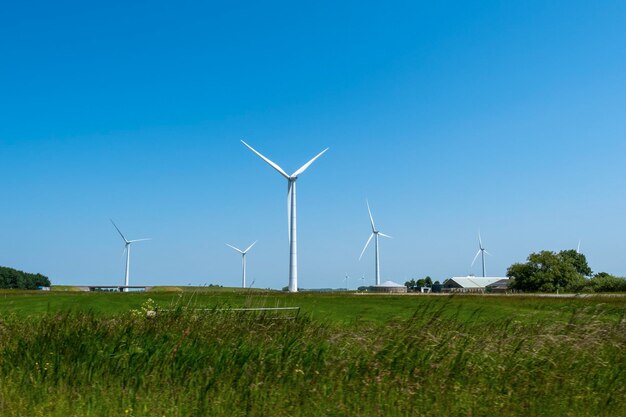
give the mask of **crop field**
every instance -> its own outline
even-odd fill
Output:
[[[290,294],[267,291],[168,288],[146,293],[0,292],[0,416],[447,416],[626,416],[626,297],[544,298],[513,296],[406,296],[302,293]],[[230,307],[301,307],[299,317],[284,321],[273,313],[229,311]]]

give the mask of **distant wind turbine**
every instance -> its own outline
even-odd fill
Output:
[[[481,255],[482,261],[482,277],[486,277],[485,256],[485,254],[492,256],[491,255],[483,246],[481,236],[479,231],[479,249],[474,258],[472,262],[471,266],[473,266],[479,254]]]
[[[577,246],[576,253],[578,253],[579,255],[580,251],[581,240],[579,239],[578,245]]]
[[[375,237],[375,285],[380,285],[380,273],[379,250],[379,235],[385,237],[392,238],[376,229],[372,214],[369,205],[369,203],[366,199],[366,202],[371,223],[372,233],[366,243],[359,258],[360,261],[362,257],[373,237]]]
[[[125,280],[125,286],[128,287],[129,283],[130,259],[130,254],[131,244],[137,242],[151,240],[151,238],[138,239],[132,240],[127,240],[115,223],[110,219],[111,222],[117,230],[120,235],[124,241],[125,245],[124,251],[126,254]],[[125,288],[123,292],[128,292],[128,288]]]
[[[246,288],[246,255],[249,250],[258,242],[256,241],[250,245],[247,249],[243,250],[243,251],[229,244],[225,244],[228,246],[238,252],[242,255],[242,288]]]
[[[326,152],[329,148],[325,149],[293,173],[289,175],[279,166],[261,154],[242,140],[241,142],[284,177],[288,182],[288,237],[290,249],[289,264],[289,281],[288,288],[290,292],[298,292],[297,250],[297,238],[296,215],[296,181],[299,175],[303,173],[313,162]]]

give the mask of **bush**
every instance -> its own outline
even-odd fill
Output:
[[[594,292],[626,292],[626,278],[618,277],[609,274],[605,272],[600,272],[587,282],[586,288],[590,289]]]

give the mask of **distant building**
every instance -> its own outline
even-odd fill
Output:
[[[379,285],[371,286],[373,292],[384,293],[406,293],[408,288],[404,285],[391,281],[385,281]]]
[[[468,276],[464,277],[453,277],[444,281],[443,286],[443,292],[450,292],[473,293],[482,293],[488,291],[487,287],[495,283],[501,283],[497,288],[502,288],[502,281],[506,281],[508,284],[508,278],[504,277],[483,277]]]
[[[505,293],[509,291],[509,279],[505,278],[504,278],[486,286],[486,292],[497,293]]]

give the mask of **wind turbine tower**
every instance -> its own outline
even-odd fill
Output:
[[[366,202],[371,223],[372,233],[366,243],[366,244],[361,253],[359,260],[361,259],[364,253],[367,248],[373,237],[375,237],[375,285],[380,285],[380,273],[379,250],[379,236],[390,238],[392,237],[381,232],[376,228],[371,211],[369,205],[369,203],[366,199]]]
[[[114,220],[110,219],[111,222],[114,226],[124,241],[125,245],[124,251],[126,254],[125,278],[125,286],[127,287],[129,286],[130,264],[130,252],[132,243],[143,241],[151,240],[151,238],[147,238],[131,240],[127,240],[120,230],[113,221]],[[127,292],[129,288],[125,288],[123,292]]]
[[[485,254],[492,256],[491,255],[483,246],[481,236],[479,231],[479,249],[474,258],[472,262],[471,266],[473,266],[479,254],[481,255],[482,261],[482,277],[486,277],[485,256]]]
[[[289,251],[289,282],[288,286],[289,292],[298,292],[297,249],[296,205],[296,181],[301,174],[317,159],[325,153],[329,148],[325,149],[293,173],[289,175],[279,166],[264,156],[242,140],[241,142],[285,178],[288,182],[288,192],[287,196],[288,214],[288,237],[290,250]]]
[[[246,288],[246,255],[249,250],[258,242],[256,241],[249,246],[249,247],[244,250],[243,251],[229,244],[225,244],[228,246],[238,252],[242,255],[242,288]]]

